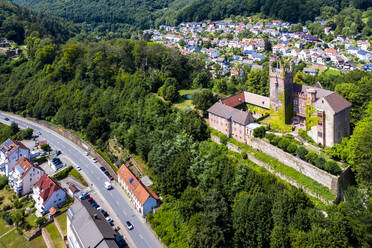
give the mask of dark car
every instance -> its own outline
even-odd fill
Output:
[[[108,171],[106,171],[103,173],[107,176],[110,175]]]
[[[93,198],[92,197],[88,197],[87,200],[89,202],[93,201]]]
[[[101,171],[103,171],[104,173],[105,169],[103,166],[102,166],[100,167]]]
[[[5,117],[4,119],[5,121],[9,121],[9,118]]]
[[[100,210],[100,211],[104,217],[108,217],[108,214],[105,210],[101,209]]]
[[[129,230],[132,230],[134,227],[131,223],[130,221],[126,221],[126,225]]]
[[[108,177],[111,181],[115,179],[110,175],[108,175]]]
[[[60,149],[59,151],[58,149],[55,154],[56,154],[56,156],[60,155],[61,153]]]

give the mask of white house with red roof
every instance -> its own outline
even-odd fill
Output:
[[[20,158],[23,157],[30,159],[30,151],[25,145],[18,141],[14,140],[8,139],[0,146],[0,173],[6,176],[9,176],[9,172],[13,169]]]
[[[44,174],[40,178],[38,182],[34,185],[32,197],[35,202],[35,207],[40,214],[44,214],[48,212],[51,207],[59,207],[65,202],[66,198],[66,193],[57,182],[53,179]]]
[[[9,174],[8,180],[9,186],[13,189],[15,193],[19,193],[23,195],[30,193],[32,190],[33,185],[37,183],[42,175],[44,174],[44,171],[38,167],[34,165],[31,161],[23,157],[21,157],[18,161],[15,166]]]
[[[157,202],[159,198],[150,188],[145,186],[130,170],[126,165],[122,165],[118,171],[118,181],[120,185],[128,194],[136,209],[145,217],[148,212],[152,212],[153,208],[157,207]]]

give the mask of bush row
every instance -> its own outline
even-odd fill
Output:
[[[328,172],[334,175],[338,175],[341,173],[341,169],[335,161],[331,160],[327,160],[323,157],[312,151],[308,151],[304,146],[300,145],[294,140],[293,136],[285,136],[283,137],[277,136],[271,133],[269,133],[264,136],[269,140],[270,144],[274,145],[285,151],[290,153],[299,158],[314,165],[319,168]]]

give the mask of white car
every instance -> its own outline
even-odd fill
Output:
[[[113,188],[111,183],[107,181],[106,181],[104,185],[107,190],[109,190]]]
[[[85,152],[85,155],[88,156],[90,154],[87,152]]]
[[[93,159],[93,162],[96,163],[97,163],[97,161],[94,157]]]
[[[81,171],[81,167],[80,166],[76,166],[76,170],[79,171]]]

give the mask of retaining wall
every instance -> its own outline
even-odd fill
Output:
[[[108,170],[115,180],[117,180],[117,175],[109,164],[103,159],[99,153],[95,152],[95,151],[91,146],[91,145],[83,141],[78,137],[73,134],[69,131],[63,128],[56,127],[49,124],[44,121],[40,120],[36,120],[28,118],[30,120],[36,122],[41,125],[48,128],[61,135],[68,139],[80,147],[88,152],[91,156],[96,158],[99,163],[104,166],[106,170]]]
[[[325,171],[320,169],[315,166],[300,159],[266,142],[256,138],[252,137],[247,140],[247,144],[256,149],[276,159],[282,163],[300,172],[306,176],[314,180],[328,188],[332,193],[338,197],[340,196],[339,177],[331,174]]]

